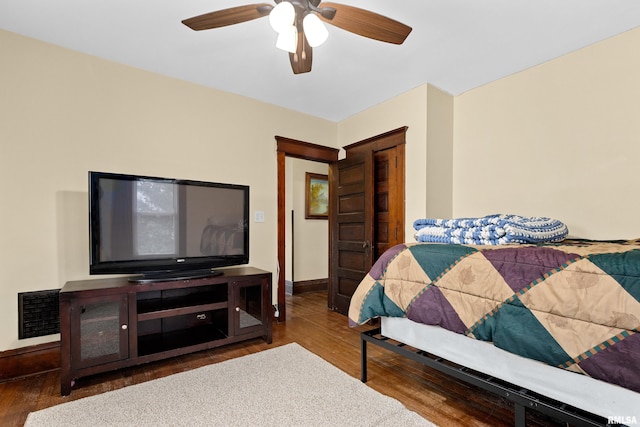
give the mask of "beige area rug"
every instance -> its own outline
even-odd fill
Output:
[[[398,401],[379,393],[300,346],[294,343],[113,391],[69,402],[29,414],[25,427],[52,426],[293,426],[435,426],[414,412],[408,410]]]

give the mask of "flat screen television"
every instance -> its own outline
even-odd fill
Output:
[[[90,171],[89,176],[89,200],[90,274],[134,274],[132,281],[145,282],[203,277],[218,274],[214,269],[220,267],[245,264],[249,263],[249,187],[242,185],[97,172]]]

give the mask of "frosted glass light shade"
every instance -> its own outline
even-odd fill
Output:
[[[279,33],[276,43],[276,47],[280,49],[291,53],[295,53],[297,48],[298,36],[297,30],[295,26],[291,25],[288,29]]]
[[[269,15],[269,21],[271,26],[277,33],[281,33],[289,30],[289,28],[293,25],[295,18],[295,11],[294,7],[289,1],[283,1],[275,6],[272,10]]]
[[[328,36],[328,31],[326,27],[316,14],[310,13],[304,17],[303,22],[303,26],[304,32],[308,42],[311,47],[316,47],[321,45],[327,40]]]

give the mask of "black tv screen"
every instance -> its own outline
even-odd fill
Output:
[[[240,185],[98,172],[89,172],[90,274],[142,274],[161,277],[188,276],[188,272],[203,273],[217,267],[245,264],[249,262],[249,186]]]

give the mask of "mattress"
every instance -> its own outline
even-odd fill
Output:
[[[466,367],[492,376],[597,415],[610,419],[640,422],[640,394],[624,388],[569,371],[564,370],[502,350],[484,341],[474,340],[457,333],[435,326],[418,323],[405,318],[393,317],[381,317],[381,331],[382,335]]]

